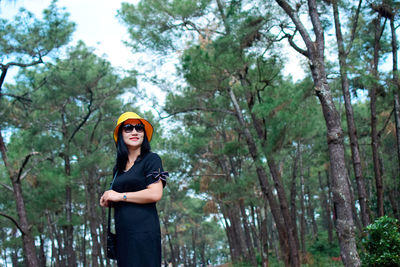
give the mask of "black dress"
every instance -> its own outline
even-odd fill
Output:
[[[114,203],[115,213],[115,225],[117,237],[117,262],[119,267],[161,267],[161,244],[160,225],[156,207],[156,203],[142,204],[121,201]],[[142,156],[138,157],[133,166],[127,171],[116,176],[112,188],[114,190],[121,193],[139,191],[147,188],[147,186],[161,179],[164,187],[166,183],[165,179],[168,173],[163,171],[161,159],[157,154],[150,152]]]

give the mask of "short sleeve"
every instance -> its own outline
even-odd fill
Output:
[[[152,153],[146,159],[144,170],[146,187],[147,186],[154,183],[159,181],[160,179],[162,182],[164,188],[166,185],[166,180],[169,175],[168,172],[163,171],[162,161],[158,154]]]

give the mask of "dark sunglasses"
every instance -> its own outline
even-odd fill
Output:
[[[131,133],[135,128],[136,132],[144,132],[144,125],[142,124],[134,124],[136,125],[130,124],[125,124],[127,125],[123,125],[123,131],[126,133]]]

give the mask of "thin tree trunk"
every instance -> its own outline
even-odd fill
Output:
[[[390,190],[388,193],[388,197],[391,204],[391,206],[393,211],[393,215],[398,219],[399,219],[399,210],[397,200],[398,202],[398,198],[396,198],[396,191],[394,190]]]
[[[268,231],[268,209],[266,205],[268,203],[264,202],[264,217],[261,222],[261,226],[260,224],[261,229],[260,233],[261,237],[261,243],[262,267],[268,267],[269,263],[269,249],[268,242],[269,238]],[[261,209],[259,215],[261,219],[261,215]]]
[[[52,251],[52,260],[55,260],[55,267],[60,267],[60,256],[56,249],[56,245],[55,244],[56,240],[54,232],[53,224],[51,220],[49,212],[46,209],[45,214],[47,220],[48,228],[48,234],[51,241]]]
[[[332,197],[331,182],[330,176],[331,178],[330,171],[328,170],[326,170],[326,174],[328,191],[328,204],[327,202],[328,217],[329,221],[328,222],[328,240],[329,244],[332,244],[333,242],[333,220],[332,220],[335,215],[334,216],[332,201]]]
[[[244,203],[243,199],[239,199],[239,203],[240,211],[242,219],[242,223],[244,231],[245,239],[245,245],[246,249],[245,250],[247,253],[247,259],[252,266],[257,266],[257,261],[254,250],[254,246],[253,246],[250,234],[249,224],[245,210]]]
[[[303,260],[306,253],[306,246],[305,241],[306,229],[305,212],[305,208],[304,201],[305,191],[304,186],[305,188],[304,181],[303,166],[302,161],[301,145],[302,144],[298,143],[299,157],[299,162],[300,182],[300,236],[301,246],[302,258]]]
[[[95,173],[93,170],[89,170],[87,176],[85,189],[87,205],[87,214],[89,223],[89,227],[92,241],[92,252],[91,254],[92,262],[91,266],[95,267],[99,266],[98,262],[101,256],[101,248],[98,239],[98,235],[97,230],[99,227],[98,215],[96,211],[96,208],[98,204],[97,191],[98,191],[99,183],[97,182]]]
[[[394,104],[395,116],[396,130],[397,152],[398,165],[397,172],[399,175],[400,171],[400,105],[399,98],[400,84],[398,76],[399,75],[398,70],[398,65],[397,60],[398,52],[397,54],[398,49],[397,44],[396,31],[394,23],[394,16],[390,18],[390,23],[392,38],[392,54],[393,68],[392,66],[393,74],[393,81],[394,89],[393,87]]]
[[[333,0],[332,2],[335,24],[336,36],[338,48],[342,90],[344,99],[349,138],[352,156],[352,160],[355,177],[357,185],[359,205],[360,205],[360,210],[363,226],[366,227],[370,222],[370,213],[366,191],[365,182],[363,174],[359,149],[357,130],[354,119],[354,115],[351,103],[351,99],[349,87],[349,82],[347,72],[347,53],[345,52],[338,10],[337,0]]]
[[[41,234],[39,235],[40,243],[40,255],[39,253],[40,266],[45,267],[47,265],[46,262],[46,257],[45,250],[44,245],[45,247],[44,241],[45,243],[43,236]],[[43,232],[43,228],[41,225],[40,229],[40,233],[42,233]]]
[[[371,141],[373,160],[375,178],[378,215],[380,217],[384,215],[383,185],[383,182],[379,157],[379,140],[377,126],[377,121],[376,106],[378,83],[376,81],[369,91],[370,101],[371,128]],[[381,19],[381,15],[379,14],[377,19],[374,20],[375,28],[374,52],[373,61],[373,66],[372,73],[376,80],[378,78],[378,66],[379,56],[380,44],[379,44],[381,36],[381,27],[380,23]]]
[[[230,251],[231,260],[233,261],[237,261],[239,257],[236,257],[236,256],[233,243],[232,232],[230,228],[230,226],[228,222],[228,219],[225,212],[224,211],[223,205],[219,205],[221,206],[222,213],[224,220],[225,229],[227,238],[228,238],[228,242]]]
[[[293,223],[293,227],[295,228],[296,233],[298,232],[297,225],[297,209],[296,205],[297,189],[296,184],[297,174],[298,164],[300,156],[300,147],[298,144],[296,151],[296,155],[293,161],[292,173],[292,177],[290,193],[290,207],[291,219]],[[300,247],[299,241],[297,238],[297,247]]]
[[[240,256],[244,257],[245,261],[247,261],[255,266],[257,265],[255,256],[254,247],[251,240],[249,226],[243,200],[239,199],[237,203],[234,203],[235,207],[227,210],[229,211],[238,209],[238,212],[233,212],[233,216],[229,217],[233,219],[232,225],[236,232],[235,236],[237,239],[236,243],[237,243],[240,250]],[[219,165],[224,173],[226,174],[225,177],[227,183],[236,183],[236,181],[230,177],[232,173],[234,177],[238,177],[238,173],[236,172],[235,165],[232,158],[221,157],[218,161]],[[243,227],[240,226],[240,219],[236,214],[241,214],[242,225]],[[226,136],[224,132],[223,137],[226,142]],[[228,167],[230,163],[230,168]]]
[[[363,227],[359,219],[357,210],[354,204],[352,206],[352,210],[354,222],[359,232],[361,232]],[[348,183],[348,185],[350,193],[351,201],[353,203],[355,203],[354,198],[354,192],[352,184],[349,178]]]
[[[328,233],[329,229],[329,225],[331,220],[330,215],[331,217],[328,199],[328,194],[326,191],[326,187],[323,183],[322,181],[321,172],[318,172],[318,177],[320,189],[320,198],[321,206],[323,210],[324,214],[323,215],[323,224]]]
[[[75,267],[77,263],[76,262],[76,256],[74,248],[74,238],[73,234],[72,215],[72,188],[70,184],[71,183],[70,179],[71,173],[70,159],[68,153],[68,147],[64,153],[65,175],[66,173],[67,179],[68,180],[65,187],[65,209],[67,225],[64,227],[66,232],[66,242],[67,262],[68,266]]]
[[[196,267],[197,257],[196,249],[196,245],[197,233],[195,229],[192,229],[192,246],[193,258],[191,262],[191,265],[192,267]]]
[[[315,239],[318,235],[318,226],[315,219],[315,215],[314,208],[312,202],[312,197],[309,186],[306,186],[307,201],[308,205],[307,206],[308,216],[310,217],[312,225],[312,230],[313,238]],[[310,176],[307,177],[310,178]]]
[[[166,231],[166,237],[167,237],[170,250],[171,254],[171,262],[174,267],[178,266],[177,265],[176,259],[175,256],[175,250],[173,245],[172,242],[171,234],[169,232],[169,227],[168,218],[164,218],[163,221],[164,226]]]

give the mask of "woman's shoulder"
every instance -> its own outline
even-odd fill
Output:
[[[153,152],[148,152],[148,154],[146,155],[144,159],[147,161],[158,161],[162,159],[160,157],[157,153]]]

